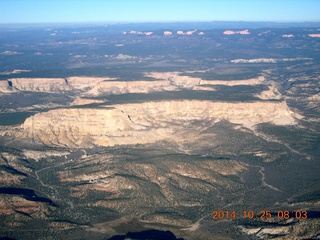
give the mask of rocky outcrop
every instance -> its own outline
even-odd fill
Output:
[[[264,76],[257,76],[259,77],[243,80],[228,80],[230,81],[222,80],[201,80],[199,84],[202,85],[220,85],[231,86],[248,85],[258,85],[263,84],[266,80]]]
[[[235,31],[229,30],[227,30],[222,33],[225,35],[233,35],[237,34],[246,35],[250,34],[249,30]]]
[[[311,58],[302,58],[299,57],[295,58],[265,58],[247,59],[235,59],[230,61],[230,62],[235,63],[270,63],[286,62],[303,61],[309,61],[313,59]]]
[[[131,30],[133,31],[123,32],[124,35],[128,34],[137,35],[144,35],[148,36],[153,34],[153,32],[146,32]]]
[[[68,84],[69,85],[74,89],[83,91],[92,89],[95,86],[100,82],[104,81],[113,80],[113,78],[105,77],[95,77],[77,76],[73,76],[75,77],[70,77],[66,79]]]
[[[268,99],[281,99],[281,94],[278,90],[274,85],[270,86],[269,85],[269,89],[260,93],[255,95],[257,97],[261,99],[267,100]]]
[[[98,83],[104,81],[111,80],[111,78],[103,77],[104,78],[98,77],[83,77],[79,77],[59,78],[13,78],[6,81],[0,81],[0,92],[2,92],[9,87],[16,90],[21,91],[44,92],[61,92],[78,90],[81,91],[86,91],[92,89]]]
[[[0,81],[0,93],[6,93],[11,92],[9,83],[7,82],[9,81]]]
[[[1,182],[0,186],[5,186],[16,185],[20,184],[25,177],[21,174],[13,174],[12,172],[12,168],[8,168],[8,170],[6,169],[2,169],[2,167],[0,167],[0,182]]]
[[[45,151],[39,151],[27,150],[23,150],[23,156],[34,161],[38,161],[42,159],[45,159],[51,157],[59,157],[68,155],[71,152],[67,151],[55,151],[51,150]]]
[[[265,84],[266,80],[265,76],[261,75],[255,78],[253,78],[242,80],[220,80],[216,79],[208,80],[202,80],[204,79],[193,77],[180,75],[182,74],[178,72],[149,72],[151,73],[146,73],[146,76],[151,77],[157,79],[168,79],[171,83],[171,85],[182,88],[190,89],[195,90],[200,90],[205,87],[201,85],[223,85],[228,86],[249,85],[254,85]],[[212,88],[211,91],[213,90]]]
[[[309,37],[314,37],[312,38],[316,37],[320,37],[320,34],[318,33],[316,34],[309,34]]]
[[[188,123],[199,120],[207,122],[212,125],[216,122],[224,119],[235,124],[239,124],[251,129],[257,124],[267,122],[279,125],[296,124],[295,118],[296,114],[290,110],[285,102],[259,102],[237,103],[222,102],[200,101],[196,100],[190,101],[170,101],[148,102],[137,104],[127,104],[96,108],[64,109],[53,110],[43,113],[39,113],[27,119],[22,126],[26,136],[43,143],[70,147],[89,146],[97,145],[104,146],[111,146],[121,144],[135,144],[152,143],[164,139],[177,138],[177,132],[182,129],[187,128]]]
[[[70,105],[71,106],[76,106],[85,105],[97,103],[101,103],[105,102],[103,100],[89,99],[77,97]]]
[[[40,202],[31,201],[27,200],[22,197],[18,196],[6,195],[1,195],[0,198],[0,216],[3,215],[8,215],[13,214],[17,211],[27,214],[31,215],[36,214],[34,215],[41,214],[45,214],[45,204]]]
[[[100,82],[91,90],[86,93],[88,95],[111,94],[137,93],[147,93],[159,91],[166,91],[175,90],[175,86],[171,86],[170,81],[166,80],[162,80],[158,81],[106,81]]]
[[[290,218],[285,222],[278,219],[273,218],[272,220],[269,220],[272,224],[264,226],[259,223],[260,226],[252,225],[248,224],[245,226],[241,225],[237,227],[244,233],[255,238],[260,239],[275,239],[279,240],[304,239],[319,239],[318,229],[320,224],[318,219],[314,219],[310,218],[298,221],[294,218]],[[300,238],[296,237],[300,235]]]
[[[15,79],[10,79],[13,88],[14,88],[21,91],[26,91],[45,92],[55,92],[66,91],[70,90],[70,87],[66,84],[65,79],[61,78],[13,78]]]
[[[15,91],[50,92],[49,93],[71,92],[85,96],[111,95],[114,94],[137,93],[145,93],[167,91],[177,91],[183,89],[206,91],[215,91],[213,85],[237,86],[240,85],[251,85],[268,84],[264,75],[262,75],[255,78],[240,80],[218,80],[214,79],[210,80],[205,80],[195,77],[185,76],[180,72],[150,72],[145,74],[146,77],[154,78],[156,80],[142,81],[122,81],[106,77],[86,77],[82,76],[78,77],[58,78],[18,78],[10,79],[7,81],[0,81],[0,92],[5,93]],[[236,62],[241,60],[231,60]]]

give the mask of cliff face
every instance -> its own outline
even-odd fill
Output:
[[[220,85],[233,86],[246,85],[250,86],[251,85],[256,85],[263,84],[265,80],[266,80],[264,76],[260,76],[256,78],[254,78],[243,80],[231,80],[227,81],[223,80],[201,80],[199,84],[202,85],[206,84],[215,85]]]
[[[100,82],[91,90],[87,92],[88,95],[111,94],[137,93],[146,93],[159,91],[163,91],[176,90],[175,86],[171,86],[170,82],[167,80],[162,80],[158,81],[106,81]]]
[[[181,89],[200,90],[205,90],[214,91],[215,88],[207,86],[223,85],[227,86],[252,85],[266,84],[266,80],[264,76],[260,76],[256,78],[241,80],[231,80],[227,81],[221,80],[203,80],[200,78],[180,75],[180,72],[151,72],[144,75],[156,79],[153,81],[119,81],[115,79],[107,77],[84,77],[80,76],[76,77],[60,78],[13,78],[6,81],[0,81],[0,92],[9,93],[14,90],[21,91],[44,92],[56,93],[69,91],[80,92],[88,96],[95,96],[103,94],[113,94],[136,93],[146,93],[164,91],[173,91]]]
[[[156,79],[169,79],[172,85],[178,86],[186,88],[193,88],[197,86],[206,85],[222,85],[229,86],[250,85],[256,85],[263,84],[266,80],[266,78],[262,75],[259,76],[255,78],[253,78],[242,80],[218,80],[214,79],[210,80],[204,80],[200,78],[193,77],[180,75],[182,73],[176,72],[150,72],[152,73],[148,73],[145,75]]]
[[[68,86],[65,79],[61,78],[15,78],[9,80],[11,83],[13,88],[21,91],[25,91],[46,92],[53,92],[66,91],[70,90],[70,86]]]
[[[8,81],[0,81],[0,93],[5,93],[10,92],[9,86],[10,88]]]
[[[105,78],[96,77],[70,77],[68,78],[13,78],[6,81],[0,81],[0,92],[10,92],[9,87],[13,90],[23,91],[40,92],[47,92],[49,93],[56,92],[54,93],[61,92],[78,90],[83,91],[87,91],[93,88],[98,83],[104,81],[111,80],[112,78],[103,77]]]
[[[75,76],[73,77],[66,78],[68,83],[73,89],[86,91],[91,89],[95,86],[100,82],[104,81],[113,80],[112,78],[106,77],[78,77]]]
[[[27,136],[44,143],[72,147],[82,147],[95,145],[110,146],[121,144],[134,144],[151,143],[164,139],[177,138],[176,132],[187,129],[190,122],[200,120],[208,123],[212,125],[216,122],[224,119],[235,124],[239,124],[252,129],[254,125],[261,123],[268,122],[279,125],[295,124],[295,115],[288,107],[285,102],[262,102],[240,103],[214,102],[194,100],[192,101],[171,101],[149,102],[134,104],[130,104],[116,105],[112,107],[99,108],[59,109],[37,114],[29,118],[24,122],[23,127],[24,131]]]

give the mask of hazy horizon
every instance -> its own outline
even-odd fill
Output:
[[[141,0],[131,1],[127,0],[109,1],[101,1],[95,0],[89,1],[83,0],[77,1],[73,0],[67,1],[55,0],[57,1],[19,0],[4,0],[0,2],[0,24],[34,24],[51,23],[56,24],[65,23],[69,24],[86,23],[148,23],[161,22],[159,23],[181,22],[210,22],[214,21],[273,22],[279,23],[306,22],[320,22],[320,1],[312,0],[301,0],[291,1],[287,0],[269,1],[264,0],[258,1],[245,0],[239,1],[232,0],[226,1],[212,1],[204,0],[200,2],[186,0],[184,1],[179,0],[171,1],[151,1]]]
[[[245,28],[250,29],[273,28],[287,28],[291,27],[298,28],[303,28],[307,27],[316,28],[320,28],[320,21],[314,22],[288,22],[254,21],[182,21],[160,22],[153,22],[61,22],[53,23],[55,22],[31,23],[0,23],[0,28],[11,30],[9,29],[40,28],[44,28],[48,29],[53,28],[68,28],[107,27],[114,30],[118,30],[123,31],[128,30],[132,30],[132,26],[136,30],[154,30],[158,29],[179,30],[188,29],[193,28],[198,30],[219,29],[241,29]]]

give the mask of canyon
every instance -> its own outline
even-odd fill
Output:
[[[113,209],[120,216],[127,214],[136,216],[152,224],[166,224],[174,226],[192,226],[195,220],[192,216],[179,217],[158,213],[153,204],[159,205],[160,209],[180,208],[185,210],[207,208],[206,203],[210,198],[223,207],[221,199],[240,191],[244,191],[243,184],[247,184],[246,175],[253,171],[262,176],[260,186],[281,194],[285,189],[269,182],[270,178],[263,166],[250,164],[240,161],[236,152],[240,150],[242,158],[254,157],[265,163],[277,162],[281,155],[288,156],[293,152],[300,153],[285,143],[272,137],[261,130],[261,126],[272,126],[300,128],[300,124],[306,117],[298,110],[290,107],[279,89],[281,86],[272,79],[270,72],[264,71],[256,77],[236,80],[206,79],[192,76],[197,72],[143,72],[147,80],[124,80],[108,77],[93,77],[77,76],[62,78],[13,78],[1,82],[1,96],[29,93],[66,94],[70,96],[68,103],[32,105],[22,109],[49,108],[24,119],[23,123],[12,128],[0,126],[0,135],[12,141],[4,145],[10,146],[16,142],[24,146],[20,156],[36,165],[49,161],[48,165],[34,172],[19,163],[19,156],[2,153],[3,164],[8,166],[1,169],[3,186],[23,186],[30,176],[37,181],[42,192],[54,202],[72,209],[79,208],[83,216],[89,217],[84,209],[89,208]],[[1,214],[9,221],[17,222],[15,227],[22,227],[25,216],[34,218],[38,221],[60,208],[44,202],[34,202],[22,195],[2,197],[0,203],[4,210]],[[274,228],[245,228],[239,225],[239,230],[248,235],[264,238],[270,235],[291,235],[291,231],[281,225]],[[251,95],[254,99],[245,101],[236,101],[232,99],[239,93],[235,90],[233,95],[223,97],[228,101],[213,98],[209,100],[201,96],[214,96],[220,92],[222,88],[239,89],[243,87],[252,88],[245,96]],[[51,221],[49,226],[70,231],[78,227],[74,223],[67,221]],[[208,223],[208,219],[197,215],[201,219],[191,233],[196,232]],[[117,102],[115,97],[127,95],[137,99]],[[245,142],[229,139],[236,133],[244,136]],[[153,192],[154,197],[150,198],[143,182],[147,182],[149,190]],[[100,223],[88,231],[101,232]],[[253,140],[259,144],[252,149],[247,146]],[[40,151],[28,146],[29,144],[47,149]],[[136,210],[132,209],[124,197],[130,199]],[[58,197],[66,194],[68,199],[62,202]],[[56,179],[53,184],[46,176]],[[200,94],[190,98],[192,92]],[[278,150],[276,144],[280,144],[282,150]],[[75,203],[76,199],[81,199],[82,203]],[[104,198],[95,198],[93,193]],[[204,75],[210,69],[200,72]],[[272,151],[280,152],[278,157]],[[121,153],[130,150],[131,154]],[[297,224],[294,229],[303,227]],[[319,101],[314,96],[312,101]],[[110,150],[96,151],[105,148]],[[59,187],[60,183],[67,187]],[[195,198],[200,194],[202,198]],[[174,155],[180,156],[177,160]],[[220,149],[222,143],[224,148]]]
[[[0,99],[0,238],[26,239],[111,239],[116,236],[131,236],[128,232],[163,231],[187,240],[224,239],[315,239],[319,237],[319,133],[320,129],[319,66],[317,28],[251,28],[241,23],[236,27],[222,24],[218,29],[208,29],[206,24],[189,23],[182,26],[178,24],[145,24],[54,28],[40,28],[11,31],[0,28],[1,50]],[[291,211],[287,219],[280,219],[276,213],[285,210]],[[302,220],[295,213],[306,210],[308,217]],[[261,215],[261,210],[269,210],[272,214],[267,218]],[[236,219],[222,212],[237,212]],[[242,216],[244,211],[254,213],[255,217]],[[217,220],[213,218],[213,210],[220,212]]]

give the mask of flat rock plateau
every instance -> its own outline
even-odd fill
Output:
[[[320,77],[319,39],[314,36],[318,29],[231,29],[209,30],[172,29],[145,31],[92,27],[92,36],[80,27],[57,29],[57,35],[51,35],[53,30],[29,30],[35,45],[20,42],[17,33],[0,29],[6,33],[0,39],[7,43],[0,47],[3,71],[0,76],[0,238],[28,239],[107,239],[118,235],[131,236],[132,232],[161,231],[181,239],[317,239],[320,235],[319,159],[320,149],[320,99],[319,95]],[[11,47],[10,42],[17,42],[16,47]]]

